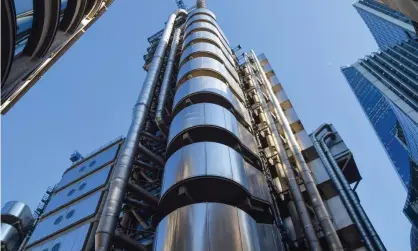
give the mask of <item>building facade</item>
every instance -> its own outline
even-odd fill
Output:
[[[192,250],[258,251],[339,250],[359,251],[370,250],[386,250],[350,184],[358,183],[361,178],[351,153],[333,126],[326,124],[311,134],[307,133],[265,55],[258,56],[252,51],[239,56],[232,50],[227,38],[218,24],[215,14],[206,8],[206,1],[197,1],[197,7],[190,11],[179,9],[169,16],[164,29],[150,38],[144,68],[148,72],[134,108],[131,125],[125,138],[115,140],[91,154],[81,157],[78,153],[71,156],[75,163],[67,169],[47,200],[31,232],[20,247],[32,251],[88,250],[107,251],[112,249],[169,251]]]
[[[1,103],[0,110],[1,114],[5,114],[42,76],[84,33],[108,8],[113,1],[98,0],[77,0],[73,1],[63,0],[41,0],[33,1],[1,0],[1,14],[2,18],[1,39]]]
[[[376,52],[369,55],[348,67],[342,67],[342,72],[363,109],[394,166],[408,194],[403,211],[414,227],[418,227],[418,211],[416,205],[418,197],[417,191],[418,187],[417,175],[418,159],[418,39],[416,31],[416,23],[402,13],[376,1],[362,0],[354,4],[354,5],[375,39],[380,49]],[[411,229],[411,238],[416,236],[416,229]],[[411,240],[411,244],[417,243],[417,240]],[[416,246],[412,246],[414,251]]]
[[[377,0],[380,2],[384,3],[390,7],[392,9],[400,11],[402,13],[407,16],[416,23],[413,25],[418,28],[418,5],[417,1],[411,0],[404,1],[400,0]]]
[[[400,12],[392,9],[387,6],[386,5],[373,0],[360,0],[353,5],[366,24],[376,41],[376,42],[381,49],[392,46],[397,43],[402,42],[415,37],[417,32],[410,18],[407,17]]]

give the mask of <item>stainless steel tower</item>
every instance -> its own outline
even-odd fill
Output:
[[[79,158],[64,174],[53,193],[25,248],[32,251],[87,250],[105,251],[112,250],[196,251],[211,250],[223,251],[346,250],[385,250],[363,210],[350,184],[359,182],[361,178],[351,154],[333,127],[327,124],[310,136],[306,132],[266,58],[256,56],[254,52],[237,57],[216,20],[215,14],[206,8],[206,1],[197,1],[196,8],[188,11],[180,9],[170,15],[163,30],[150,38],[144,67],[148,72],[133,110],[132,122],[126,137],[112,142],[91,154]]]
[[[10,0],[1,0],[1,14],[2,18],[1,27],[1,101],[0,110],[1,114],[5,114],[80,37],[87,31],[94,22],[98,20],[113,2],[113,0],[36,0],[32,1]]]

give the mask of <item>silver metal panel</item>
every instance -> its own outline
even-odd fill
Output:
[[[231,167],[238,167],[236,168],[232,168],[232,172],[233,180],[240,184],[245,188],[247,189],[250,194],[252,194],[252,196],[256,196],[256,194],[252,193],[251,192],[250,182],[245,169],[247,163],[246,162],[238,152],[237,152],[233,149],[228,147],[229,156],[230,160]]]
[[[2,251],[12,251],[17,250],[20,244],[19,235],[18,231],[12,226],[8,224],[2,222],[1,225],[0,238],[2,247]],[[3,244],[6,248],[6,250],[3,250]]]
[[[217,125],[230,131],[232,130],[227,126],[232,126],[229,122],[228,125],[225,120],[225,113],[226,109],[221,106],[209,103],[204,103],[204,116],[205,120],[204,123],[206,124]],[[236,121],[235,117],[231,116],[229,117],[232,117],[234,122],[236,122]],[[233,128],[237,128],[237,125],[234,125]],[[232,115],[232,113],[229,114]]]
[[[193,78],[185,82],[180,86],[175,95],[173,103],[173,112],[180,101],[184,100],[185,98],[199,93],[208,92],[217,94],[223,97],[229,102],[234,109],[242,118],[250,126],[251,122],[248,111],[244,106],[234,95],[226,84],[219,80],[215,78],[204,76]]]
[[[305,130],[302,130],[295,134],[296,140],[297,140],[299,145],[302,151],[303,150],[308,149],[308,148],[313,146],[313,143],[311,139],[308,134],[307,134]]]
[[[232,66],[236,65],[234,59],[233,61],[232,53],[229,49],[225,47],[225,46],[218,36],[208,31],[198,31],[190,34],[184,38],[183,46],[182,49],[184,50],[185,47],[192,43],[196,40],[200,39],[204,39],[213,43],[217,45],[222,51],[225,57],[230,61]]]
[[[207,70],[215,72],[221,75],[227,82],[227,83],[235,93],[238,98],[242,101],[244,100],[244,96],[242,90],[238,84],[223,65],[215,59],[204,57],[200,57],[191,60],[184,64],[180,69],[177,79],[177,83],[186,76],[190,75],[191,71]]]
[[[234,207],[228,205],[216,203],[199,203],[183,207],[173,212],[164,218],[157,227],[153,251],[177,251],[181,250],[206,251],[261,251],[259,241],[256,224],[254,220],[243,211]]]
[[[176,233],[181,237],[177,241],[175,250],[209,250],[209,243],[206,239],[208,235],[208,225],[206,215],[206,204],[201,203],[191,207],[183,207],[177,210],[178,212],[177,220],[176,225]]]
[[[289,123],[290,124],[292,124],[298,121],[299,121],[299,119],[294,109],[295,108],[290,108],[285,111],[284,112],[286,116]]]
[[[161,190],[162,198],[167,191],[181,181],[198,176],[216,176],[231,180],[239,184],[246,189],[249,194],[251,192],[244,165],[245,162],[239,153],[227,146],[222,144],[211,142],[198,142],[183,147],[174,153],[167,161]]]
[[[194,11],[189,12],[188,17],[189,18],[193,17],[193,15],[195,15],[199,13],[203,13],[208,15],[215,19],[216,21],[216,15],[211,11],[205,8],[198,8],[196,9],[192,10]]]
[[[165,169],[161,191],[162,196],[170,188],[177,183],[186,179],[198,176],[205,176],[207,167],[206,166],[206,149],[205,142],[200,142],[182,148],[175,152],[166,162]]]
[[[177,226],[178,210],[176,210],[162,220],[159,224],[156,230],[153,251],[176,251],[176,245],[182,238],[177,237],[176,233],[178,232]]]
[[[202,14],[198,14],[187,20],[186,25],[186,29],[191,24],[196,21],[196,22],[203,21],[208,22],[215,26],[219,32],[222,36],[222,37],[226,42],[229,46],[229,41],[222,30],[217,23],[213,18],[207,15]]]
[[[56,189],[60,189],[65,186],[74,181],[96,170],[106,164],[115,159],[118,149],[120,145],[117,144],[83,162],[79,164],[75,167],[69,170],[63,174],[61,181],[57,185]]]
[[[17,224],[20,229],[23,229],[33,224],[34,220],[32,213],[29,207],[22,202],[18,201],[10,201],[6,203],[5,203],[1,210],[1,214],[2,222],[7,223],[11,225],[13,225]]]
[[[85,243],[89,236],[88,234],[89,228],[91,224],[87,223],[80,226],[67,232],[54,236],[40,243],[26,249],[28,251],[36,251],[51,250],[54,246],[59,245],[59,251],[82,251]]]
[[[195,30],[200,30],[198,31],[205,30],[209,30],[219,38],[227,50],[230,50],[230,46],[229,45],[217,28],[217,27],[212,24],[205,22],[197,22],[192,24],[185,30],[184,37],[186,37],[187,36]]]
[[[204,42],[200,42],[189,46],[187,49],[182,52],[182,55],[180,60],[181,64],[187,59],[191,56],[193,57],[193,53],[203,52],[206,53],[213,55],[220,59],[220,63],[224,64],[224,65],[235,81],[239,82],[239,77],[234,67],[233,68],[233,63],[232,59],[229,59],[224,56],[224,54],[221,49],[214,45],[209,43]]]
[[[267,224],[256,224],[257,231],[259,239],[260,246],[260,250],[276,251],[280,251],[285,250],[279,237],[277,228],[273,225]]]
[[[218,176],[223,177],[227,179],[234,179],[233,175],[234,167],[231,166],[229,151],[230,148],[225,145],[213,143],[205,142],[204,143],[206,146],[206,174],[210,176]]]
[[[254,196],[271,203],[271,198],[267,184],[266,180],[263,173],[254,167],[247,163],[245,163],[245,169],[247,178],[248,176],[250,193]]]
[[[111,166],[108,166],[86,177],[78,182],[71,185],[67,187],[52,195],[51,199],[48,204],[44,212],[45,214],[50,212],[68,203],[77,199],[101,186],[105,185],[111,169]]]
[[[317,158],[307,163],[311,171],[313,176],[316,183],[316,184],[320,184],[329,180],[330,178],[320,158]]]
[[[186,130],[196,126],[214,126],[224,128],[229,131],[237,137],[243,145],[255,154],[257,150],[257,145],[253,135],[237,121],[232,113],[226,109],[218,105],[207,103],[199,103],[187,107],[178,113],[174,118],[171,125],[168,139],[169,145],[175,136]]]
[[[93,216],[96,212],[101,197],[102,191],[98,191],[81,200],[76,202],[65,208],[42,219],[38,224],[28,242],[28,245],[35,242],[40,240],[57,232],[66,228],[75,223]]]
[[[248,214],[241,210],[237,210],[239,222],[239,227],[241,238],[242,246],[242,250],[247,251],[254,251],[258,250],[263,251],[260,249],[259,242],[260,244],[258,233],[257,235],[257,230],[256,223]]]
[[[220,48],[225,57],[228,59],[232,66],[235,66],[235,62],[232,55],[232,52],[227,48],[225,46],[222,42],[218,37],[218,36],[208,31],[201,31],[193,32],[186,37],[184,38],[183,47],[182,46],[183,51],[186,46],[197,43],[198,38],[199,39],[203,39],[209,42],[214,44],[219,48]]]
[[[207,204],[209,226],[208,227],[208,232],[210,243],[210,249],[213,250],[225,251],[234,250],[243,250],[241,242],[241,234],[239,226],[238,228],[240,222],[238,218],[237,209],[233,207],[215,203]]]
[[[340,197],[341,196],[335,196],[325,201],[325,203],[331,215],[334,225],[336,228],[338,230],[354,224],[343,203]]]

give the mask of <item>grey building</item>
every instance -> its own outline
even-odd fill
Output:
[[[89,250],[105,251],[112,250],[219,250],[237,251],[290,250],[386,250],[361,205],[352,184],[358,184],[361,178],[352,154],[332,125],[325,124],[311,134],[307,133],[265,55],[256,56],[253,51],[237,56],[219,25],[214,13],[207,9],[205,1],[197,1],[197,7],[187,11],[180,9],[171,14],[163,30],[150,37],[144,68],[148,72],[133,110],[132,122],[126,137],[118,139],[85,156],[75,153],[71,158],[74,162],[64,173],[58,184],[53,188],[42,207],[33,227],[19,247],[32,251]]]

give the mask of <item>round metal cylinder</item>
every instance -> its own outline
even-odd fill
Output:
[[[191,104],[204,103],[212,103],[217,104],[233,112],[239,121],[245,126],[251,125],[251,121],[247,110],[244,106],[231,91],[227,84],[215,78],[206,76],[202,76],[200,77],[196,77],[189,80],[179,87],[174,98],[172,115],[174,116],[183,109]]]
[[[224,65],[233,78],[237,83],[239,81],[239,77],[235,69],[232,65],[233,65],[232,59],[227,59],[220,48],[210,43],[200,42],[195,44],[191,45],[185,50],[183,52],[180,61],[180,65],[182,65],[186,62],[191,58],[204,57],[209,57],[215,59]]]
[[[260,251],[260,245],[256,223],[250,216],[243,211],[235,207],[223,204],[215,203],[199,203],[183,207],[176,210],[171,213],[162,220],[157,227],[154,247],[154,251],[181,251],[185,250],[202,251],[212,250],[221,251]]]
[[[2,251],[3,251],[3,247],[5,247],[5,251],[12,251],[17,250],[20,243],[19,233],[18,232],[14,227],[10,225],[5,223],[1,223],[0,239],[1,241]]]
[[[24,229],[32,225],[34,221],[30,208],[22,202],[16,201],[8,201],[10,202],[5,203],[1,211],[1,214],[2,222],[15,226],[19,229]]]
[[[205,14],[212,17],[212,18],[216,20],[216,15],[211,11],[205,8],[198,8],[196,9],[195,9],[189,13],[188,18],[189,19],[193,17],[194,15],[201,14]]]
[[[228,71],[224,65],[218,61],[212,58],[204,57],[198,57],[190,60],[183,65],[180,69],[177,78],[177,89],[186,81],[194,77],[203,76],[211,76],[217,78],[222,81],[228,84],[231,88],[231,89],[242,102],[244,98],[243,92],[239,85]]]
[[[215,104],[207,103],[201,103],[189,106],[180,111],[174,118],[170,126],[170,130],[168,139],[167,154],[168,157],[180,148],[193,142],[210,141],[221,143],[235,148],[239,145],[240,151],[242,155],[254,161],[258,160],[257,149],[257,145],[254,136],[243,126],[239,123],[232,113],[223,107]]]
[[[190,25],[185,31],[184,35],[185,37],[194,32],[203,31],[208,31],[214,34],[221,40],[225,47],[226,48],[230,48],[229,44],[224,38],[217,28],[217,27],[210,23],[206,22],[194,22],[196,23],[190,24]]]

